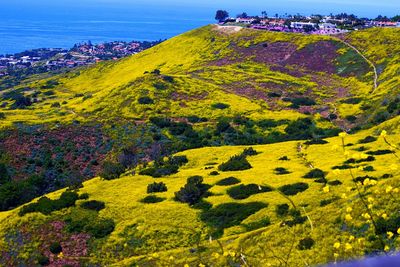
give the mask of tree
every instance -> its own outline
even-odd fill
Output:
[[[219,22],[223,22],[229,17],[229,13],[227,11],[223,10],[218,10],[216,13],[215,19],[219,21]]]
[[[263,18],[267,18],[267,16],[268,16],[266,11],[262,11],[261,13]]]
[[[248,18],[248,14],[245,12],[242,13],[237,15],[238,18]]]

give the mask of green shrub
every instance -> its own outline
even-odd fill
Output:
[[[290,159],[286,156],[282,156],[284,157],[280,157],[279,160],[282,161],[289,161]]]
[[[314,246],[315,242],[311,237],[307,237],[305,238],[300,240],[298,246],[296,247],[300,250],[308,250],[312,248]]]
[[[152,123],[160,128],[167,128],[171,126],[171,120],[168,118],[156,117],[152,117],[149,119],[151,123]]]
[[[364,171],[369,172],[375,171],[374,167],[372,166],[367,166],[363,168]]]
[[[41,266],[46,266],[50,264],[50,262],[49,258],[42,254],[40,254],[37,258],[37,263]]]
[[[376,221],[376,234],[379,235],[385,234],[388,232],[397,233],[397,229],[399,229],[400,227],[400,215],[394,214],[393,214],[386,220],[381,217],[379,217]]]
[[[228,104],[222,103],[215,103],[210,106],[214,109],[226,109],[230,107]]]
[[[329,180],[328,185],[335,186],[342,185],[342,182],[338,180],[332,180],[334,181],[330,181]]]
[[[155,162],[153,167],[151,167],[144,169],[139,172],[140,175],[146,175],[151,176],[155,178],[166,176],[177,173],[179,169],[179,167],[184,165],[184,164],[188,163],[188,160],[186,156],[174,156],[165,161],[163,160],[157,161]]]
[[[243,150],[242,155],[247,156],[254,156],[259,154],[259,152],[258,152],[252,147],[244,149],[244,152]]]
[[[28,213],[39,212],[45,215],[48,215],[54,211],[60,210],[69,207],[75,206],[75,202],[79,199],[79,195],[75,192],[71,192],[67,191],[62,193],[59,199],[55,200],[52,200],[46,197],[43,197],[39,199],[36,203],[32,203],[22,207],[18,215],[23,216]]]
[[[55,242],[51,244],[49,248],[50,252],[57,255],[62,252],[62,247],[60,243],[56,242]]]
[[[153,184],[149,184],[147,187],[147,193],[153,193],[162,192],[166,192],[167,190],[167,185],[166,187],[165,183],[161,182],[160,183],[154,182]]]
[[[89,199],[89,194],[88,193],[84,193],[80,195],[79,196],[80,201],[81,200],[85,200]]]
[[[293,184],[285,185],[279,188],[280,191],[284,194],[288,196],[292,196],[297,194],[303,192],[309,188],[309,185],[306,183],[297,183]]]
[[[138,99],[138,103],[144,105],[154,104],[154,100],[152,98],[145,96],[143,97],[141,97]]]
[[[387,150],[382,150],[370,151],[366,152],[366,154],[371,155],[380,155],[393,154],[394,152],[394,151],[386,149]]]
[[[233,177],[227,177],[229,178],[225,178],[217,182],[216,185],[221,186],[228,186],[237,184],[241,182],[242,181],[237,178]]]
[[[377,141],[377,138],[372,136],[369,136],[365,137],[365,138],[358,141],[359,144],[364,144],[373,142]]]
[[[273,190],[269,187],[265,186],[260,186],[256,184],[252,184],[246,185],[241,184],[241,185],[236,186],[228,189],[227,192],[228,194],[231,198],[240,200],[241,199],[245,199],[251,196],[252,195],[271,191]]]
[[[100,177],[106,180],[111,180],[119,178],[125,171],[125,169],[123,165],[122,164],[109,161],[104,161],[101,167],[101,170],[99,174]]]
[[[8,172],[8,168],[7,167],[4,163],[0,163],[0,185],[7,183],[11,181],[11,178]]]
[[[140,202],[148,204],[158,203],[164,201],[165,199],[165,198],[154,196],[156,195],[150,195],[140,200]]]
[[[327,144],[328,142],[328,141],[321,139],[311,139],[313,140],[309,140],[304,143],[306,145],[320,145]]]
[[[105,208],[105,203],[101,201],[93,200],[90,201],[82,202],[80,206],[85,209],[94,210],[98,212],[99,211]]]
[[[245,219],[251,215],[268,206],[266,203],[260,202],[252,202],[248,203],[227,203],[221,204],[209,210],[205,211],[200,215],[200,219],[212,227],[216,229],[218,233],[222,230],[226,228],[238,225]]]
[[[0,112],[0,120],[3,119],[7,118],[6,117],[6,115],[2,112]]]
[[[276,210],[275,210],[277,215],[280,217],[284,217],[284,216],[288,215],[289,211],[289,205],[285,203],[286,204],[280,204],[276,206]]]
[[[193,205],[199,202],[203,196],[207,193],[209,186],[205,184],[203,184],[203,178],[200,176],[192,176],[187,179],[187,182],[184,187],[183,187],[177,192],[175,192],[175,199],[183,203],[188,203],[189,205]]]
[[[325,172],[317,168],[318,169],[313,169],[303,176],[303,178],[313,179],[318,178],[325,178]]]
[[[278,167],[274,169],[274,173],[278,175],[282,175],[288,174],[292,173],[285,168],[281,167]]]
[[[208,175],[213,176],[218,176],[219,174],[219,172],[217,171],[213,171]]]
[[[245,226],[246,231],[252,231],[265,227],[269,226],[271,223],[270,218],[268,217],[266,217],[262,219],[261,220],[249,223],[243,225],[244,228]]]
[[[247,160],[245,156],[241,155],[236,155],[232,157],[228,160],[228,161],[219,165],[218,169],[221,171],[238,171],[245,170],[253,168]]]
[[[97,220],[93,223],[86,225],[85,230],[87,232],[96,238],[103,238],[107,236],[113,232],[115,228],[115,224],[113,220],[111,219],[101,219]]]

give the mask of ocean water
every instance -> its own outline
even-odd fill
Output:
[[[79,8],[73,10],[56,7],[33,6],[27,10],[16,7],[9,7],[7,11],[0,7],[1,14],[0,19],[0,54],[14,53],[36,48],[70,48],[76,43],[90,40],[95,43],[118,40],[124,41],[139,40],[139,41],[164,39],[172,37],[192,29],[213,23],[213,13],[203,12],[196,12],[195,17],[187,8],[159,8],[151,6],[146,7],[122,6],[116,7],[102,6]]]

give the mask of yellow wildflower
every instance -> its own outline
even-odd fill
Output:
[[[397,232],[400,236],[400,228],[398,228]]]
[[[338,258],[339,256],[339,254],[337,253],[335,253],[333,254],[335,258]]]
[[[337,243],[334,243],[333,247],[336,249],[339,249],[341,245],[339,242],[335,242]]]
[[[355,237],[351,235],[349,238],[349,241],[353,241],[355,238]]]
[[[230,251],[229,254],[231,257],[235,257],[236,255],[236,253],[232,251]]]
[[[346,222],[347,221],[351,221],[353,219],[351,215],[350,214],[346,214],[345,217]]]
[[[200,262],[199,267],[206,267],[206,265],[205,265],[201,263]]]
[[[153,253],[152,256],[152,257],[157,258],[159,255],[157,253]]]
[[[369,178],[366,178],[363,183],[365,186],[369,185],[371,181]]]
[[[364,218],[368,220],[372,218],[371,217],[368,213],[366,213],[362,215]]]
[[[220,254],[216,252],[214,254],[213,252],[213,257],[217,259],[220,257]]]
[[[388,216],[386,215],[388,214],[384,213],[381,215],[382,218],[386,220]]]
[[[373,203],[374,202],[374,198],[370,197],[368,197],[368,201],[369,203]]]
[[[386,137],[387,135],[387,131],[385,130],[383,130],[380,135],[382,137]]]
[[[386,246],[385,244],[384,251],[386,251],[386,252],[390,250],[390,248],[387,244]]]
[[[388,239],[391,239],[393,236],[394,235],[393,232],[388,231],[387,234]]]
[[[373,208],[373,204],[369,204],[368,207],[368,209],[372,209]]]
[[[352,191],[352,187],[348,187],[345,189],[349,192]]]
[[[175,257],[171,256],[169,258],[170,261],[174,260],[174,258]]]
[[[184,264],[184,267],[190,267],[189,264]]]
[[[389,186],[386,187],[386,193],[390,193],[393,189],[393,187],[389,185]]]
[[[357,168],[359,171],[363,171],[364,169],[364,167],[360,166]],[[365,186],[365,181],[364,184]]]
[[[393,193],[399,193],[399,189],[398,188],[394,188],[396,189],[393,189]]]
[[[224,252],[223,255],[225,257],[226,257],[230,254],[228,252]]]
[[[61,252],[58,254],[58,258],[63,258],[64,256],[63,252]]]
[[[366,240],[363,238],[358,238],[357,241],[360,245],[361,244]]]
[[[323,192],[326,193],[330,192],[330,188],[328,185],[323,188]]]
[[[341,132],[340,134],[339,132],[339,137],[343,138],[347,136],[347,133],[345,132]]]
[[[344,193],[342,193],[341,198],[346,199],[347,197],[348,196]]]
[[[353,248],[351,244],[350,243],[346,243],[345,246],[345,250],[347,251],[352,249]]]
[[[398,165],[394,164],[390,165],[389,169],[390,167],[390,170],[394,171],[398,170]]]
[[[353,209],[351,207],[347,207],[346,211],[349,213],[352,212]]]
[[[377,183],[377,181],[373,179],[371,179],[369,183],[371,185],[376,185]],[[367,177],[367,179],[368,179],[368,178]]]

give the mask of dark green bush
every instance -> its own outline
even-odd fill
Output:
[[[366,152],[366,154],[371,155],[380,155],[393,154],[393,151],[392,150],[384,149],[386,150],[382,150],[370,151]]]
[[[237,184],[241,182],[242,181],[237,178],[233,177],[227,177],[229,178],[225,178],[217,182],[216,185],[221,186],[228,186]]]
[[[201,199],[207,192],[209,188],[209,186],[205,184],[203,184],[203,178],[200,176],[192,176],[187,179],[187,182],[184,187],[183,187],[177,192],[175,192],[175,199],[178,201],[192,205],[198,203]]]
[[[166,192],[167,190],[167,185],[166,187],[165,183],[161,182],[160,183],[154,182],[153,184],[149,184],[147,187],[147,193],[153,193],[162,192]]]
[[[153,195],[148,195],[150,196],[147,196],[140,201],[140,202],[148,204],[158,203],[163,201],[166,199],[164,198]]]
[[[291,107],[294,108],[298,108],[300,106],[311,106],[316,105],[316,103],[313,99],[306,97],[300,97],[298,98],[291,98],[287,100],[292,103]]]
[[[80,201],[81,200],[85,200],[89,199],[89,194],[88,193],[84,193],[80,195],[79,196]]]
[[[332,186],[337,186],[342,184],[342,182],[338,180],[332,180],[334,181],[329,181],[328,184]]]
[[[217,171],[213,171],[208,175],[213,176],[218,176],[219,174],[219,172]]]
[[[284,216],[288,215],[289,211],[289,205],[285,203],[286,204],[280,204],[276,206],[276,210],[275,210],[277,215],[280,217],[284,217]]]
[[[151,123],[152,123],[160,128],[166,128],[171,126],[171,120],[168,118],[156,117],[152,117],[149,119]]]
[[[48,199],[50,198],[44,197],[40,198],[36,203],[32,203],[25,206],[21,208],[20,212],[19,210],[19,215],[22,216],[28,213],[39,212],[45,215],[48,215],[54,211],[60,210],[69,207],[75,206],[75,202],[79,199],[79,195],[75,192],[71,192],[67,191],[67,192],[62,193],[59,199],[54,200]]]
[[[377,181],[377,178],[366,175],[367,176],[360,176],[353,179],[354,182],[359,182],[363,184],[364,184],[364,182],[368,177],[368,179]]]
[[[0,185],[4,184],[11,181],[11,178],[8,172],[8,168],[7,167],[4,163],[0,163]]]
[[[374,167],[372,166],[367,166],[363,168],[364,171],[369,172],[375,171]]]
[[[303,144],[308,145],[320,145],[327,144],[328,142],[328,141],[321,139],[313,139],[308,141],[307,141]]]
[[[93,223],[86,225],[85,230],[87,232],[96,238],[103,238],[107,236],[113,232],[115,228],[115,224],[113,220],[111,219],[101,219],[97,220]]]
[[[119,178],[125,171],[125,169],[123,165],[119,163],[108,161],[104,161],[102,164],[100,173],[99,174],[100,177],[106,180],[111,180]]]
[[[377,138],[372,136],[369,136],[365,137],[365,138],[358,141],[359,144],[364,144],[374,142],[378,139]]]
[[[50,262],[49,258],[42,254],[40,254],[37,258],[37,263],[41,266],[47,266],[51,263]]]
[[[245,224],[243,226],[246,230],[247,231],[253,231],[270,225],[271,223],[270,218],[268,217],[266,217],[262,219],[261,220]]]
[[[289,161],[290,159],[286,156],[284,156],[278,159],[281,161]]]
[[[0,112],[0,120],[3,119],[7,118],[6,117],[4,113],[2,112]]]
[[[256,184],[253,184],[245,185],[242,184],[228,189],[227,192],[230,197],[234,199],[245,199],[251,196],[252,195],[271,191],[273,190],[269,187],[265,186],[260,186]]]
[[[302,177],[305,178],[311,179],[320,178],[325,178],[325,172],[317,168],[318,169],[314,169],[310,171]]]
[[[308,250],[312,248],[314,246],[315,242],[311,237],[307,237],[305,238],[300,240],[298,246],[296,247],[300,250]]]
[[[87,201],[80,204],[82,205],[80,205],[82,208],[92,210],[99,211],[105,208],[105,203],[101,201],[93,200],[89,201]]]
[[[221,164],[218,168],[221,171],[238,171],[245,170],[253,168],[252,167],[244,155],[236,155],[232,157],[226,162]]]
[[[51,244],[49,248],[50,252],[57,255],[62,252],[62,247],[60,243],[59,242],[55,242]]]
[[[351,104],[359,104],[362,100],[362,98],[352,97],[354,98],[350,98],[342,100],[341,101],[342,103]]]
[[[152,98],[145,96],[143,97],[141,97],[138,99],[138,103],[144,105],[154,104],[154,100]]]
[[[144,169],[139,172],[140,175],[144,175],[151,176],[155,178],[159,178],[165,176],[166,176],[177,173],[179,169],[180,168],[176,165],[168,165],[164,166],[157,166],[151,167]]]
[[[297,194],[303,192],[309,188],[308,184],[306,183],[297,183],[293,184],[285,185],[279,188],[280,191],[284,194],[288,196],[296,195]]]
[[[266,203],[258,202],[252,202],[248,203],[227,203],[216,206],[209,210],[203,212],[200,216],[201,220],[205,222],[212,227],[218,230],[222,230],[226,228],[238,225],[245,219],[251,215],[268,206]]]
[[[285,168],[281,167],[278,167],[274,169],[274,173],[278,175],[282,175],[288,174],[292,173]]]
[[[226,109],[230,107],[228,104],[222,103],[215,103],[211,105],[212,108],[217,109]]]
[[[399,229],[400,227],[400,215],[397,214],[393,214],[386,220],[381,217],[379,217],[376,221],[376,234],[379,235],[385,234],[388,232],[397,233],[397,229]]]
[[[242,155],[247,156],[254,156],[259,154],[259,152],[258,152],[252,147],[244,149],[244,152],[243,150]]]

